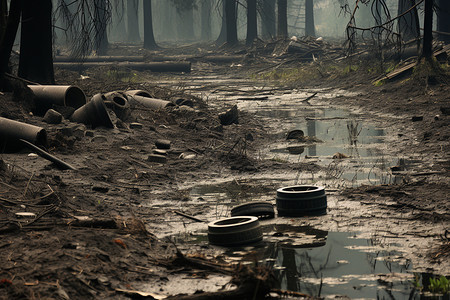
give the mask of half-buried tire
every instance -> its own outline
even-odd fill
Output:
[[[278,216],[288,216],[292,217],[326,215],[327,203],[327,199],[324,187],[307,185],[299,185],[295,186],[284,187],[277,190],[276,207],[277,205]]]
[[[250,202],[240,205],[236,206],[231,209],[231,217],[238,216],[255,216],[261,219],[265,219],[274,218],[274,209],[272,203],[268,202],[261,201],[257,202]]]
[[[256,216],[239,216],[237,217],[225,218],[212,222],[208,224],[208,238],[210,244],[222,246],[236,246],[254,243],[262,240],[263,236],[262,229]]]

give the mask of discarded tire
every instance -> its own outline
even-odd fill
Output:
[[[259,218],[260,219],[265,219],[274,218],[274,210],[273,205],[269,202],[249,202],[232,208],[231,211],[231,215],[232,217],[239,216],[255,216]]]
[[[208,237],[210,244],[222,246],[235,246],[253,243],[261,241],[263,237],[262,230],[257,217],[253,216],[240,216],[236,217],[227,218],[215,221],[208,224]]]
[[[293,217],[304,216],[313,216],[326,214],[327,204],[327,199],[324,187],[313,186],[309,185],[300,185],[298,186],[294,186],[284,187],[277,190],[276,202],[278,214],[280,216],[289,216]]]

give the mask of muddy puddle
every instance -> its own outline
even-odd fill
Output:
[[[380,243],[376,237],[368,239],[358,232],[339,232],[319,230],[307,225],[303,226],[294,226],[287,224],[263,224],[264,241],[244,247],[220,248],[228,262],[255,265],[263,265],[272,269],[277,280],[276,288],[332,299],[338,296],[345,296],[355,299],[434,299],[416,287],[428,287],[431,274],[425,273],[413,273],[411,261],[405,257],[403,247],[395,243]],[[206,230],[192,234],[180,234],[172,237],[174,242],[181,245],[196,245],[208,248],[208,239]]]
[[[273,140],[256,154],[259,158],[291,163],[310,162],[324,167],[326,171],[318,173],[299,172],[298,174],[288,174],[296,180],[292,184],[318,184],[336,188],[343,187],[354,187],[362,185],[394,184],[401,182],[403,176],[391,170],[400,168],[404,170],[415,163],[402,157],[393,157],[388,154],[387,130],[362,119],[357,110],[353,111],[332,107],[332,99],[342,97],[357,96],[357,94],[337,89],[293,89],[260,85],[256,85],[255,82],[232,78],[222,79],[211,76],[189,78],[189,83],[177,82],[184,90],[201,97],[211,106],[221,109],[237,104],[239,110],[255,115],[269,133],[273,134]],[[305,136],[300,139],[287,139],[291,131],[301,131]],[[176,84],[175,82],[167,81],[162,84]]]

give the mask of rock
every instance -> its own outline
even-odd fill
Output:
[[[443,115],[450,115],[450,107],[440,107],[440,110]]]
[[[414,116],[411,118],[412,122],[423,121],[423,116]]]
[[[171,142],[168,140],[163,139],[159,139],[155,141],[155,146],[159,149],[170,149],[171,145]]]
[[[304,136],[304,132],[301,130],[293,130],[289,132],[288,133],[286,137],[287,141],[289,139],[302,139]]]
[[[333,156],[332,158],[335,159],[341,159],[348,158],[350,157],[342,153],[338,152],[336,152]]]
[[[162,156],[167,156],[167,151],[162,149],[153,149],[153,154],[164,155]]]
[[[152,162],[162,163],[166,163],[167,161],[167,157],[163,155],[156,154],[152,154],[148,156],[147,161]]]
[[[85,132],[85,136],[90,137],[94,137],[94,131],[92,130],[86,130]]]
[[[43,118],[43,121],[49,124],[59,124],[62,122],[63,116],[58,112],[53,109],[48,109]]]
[[[238,110],[237,105],[234,105],[230,110],[224,113],[218,115],[221,124],[226,126],[227,125],[235,124],[239,124],[238,117]]]
[[[143,125],[142,124],[137,122],[134,122],[129,124],[130,129],[142,129],[143,127]]]

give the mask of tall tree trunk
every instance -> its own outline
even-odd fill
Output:
[[[9,14],[7,20],[5,31],[3,36],[0,40],[0,90],[5,90],[6,86],[4,79],[5,72],[9,71],[9,60],[16,36],[20,21],[21,14],[23,2],[23,0],[11,0]]]
[[[448,0],[438,0],[437,21],[437,29],[439,32],[448,33],[446,34],[438,34],[438,38],[446,43],[450,43],[450,1]]]
[[[261,13],[260,11],[261,19],[261,34],[264,39],[268,39],[273,38],[276,36],[276,13],[275,15],[276,0],[261,0]]]
[[[255,0],[247,0],[247,29],[246,44],[250,46],[257,37],[257,1]]]
[[[158,47],[155,40],[154,35],[153,27],[152,6],[152,0],[144,0],[143,4],[144,14],[144,48],[147,49],[157,49]]]
[[[277,36],[281,38],[287,38],[288,36],[287,14],[287,0],[279,0],[277,1],[278,7],[278,19]]]
[[[43,0],[39,1],[33,0],[24,0],[22,10],[22,23],[21,30],[20,53],[18,75],[23,78],[42,84],[55,84],[54,76],[52,50],[52,4],[51,0]]]
[[[314,17],[313,0],[305,0],[305,35],[314,37],[315,35],[315,28]]]
[[[138,0],[127,0],[127,24],[128,42],[132,42],[136,43],[141,41],[139,33],[138,14],[138,7],[139,3]]]
[[[237,32],[237,23],[236,4],[236,0],[224,0],[225,2],[225,7],[226,29],[226,41],[228,45],[232,46],[237,44],[238,43]]]
[[[424,59],[430,60],[432,55],[432,41],[433,37],[432,36],[433,14],[433,0],[425,0],[424,19],[424,31],[423,42],[422,53],[421,57],[426,58]]]
[[[226,42],[227,38],[227,34],[226,15],[226,0],[221,0],[222,2],[222,17],[221,30],[219,36],[216,41],[216,44],[221,45]]]
[[[212,5],[212,1],[210,0],[203,0],[201,3],[201,39],[207,41],[211,39],[211,19]]]
[[[398,20],[398,26],[401,37],[403,41],[408,41],[412,39],[420,38],[420,30],[418,13],[415,7],[413,10],[406,14]],[[415,0],[398,0],[398,15],[401,15],[415,5]]]
[[[108,47],[107,28],[107,17],[106,4],[105,0],[95,0],[94,12],[95,20],[94,18],[95,26],[95,48],[98,55],[106,55]]]
[[[2,38],[6,28],[7,18],[8,13],[7,12],[7,0],[0,0],[0,42]]]
[[[178,25],[178,39],[183,40],[191,40],[195,38],[193,25],[194,21],[193,14],[194,12],[192,7],[184,10],[178,10],[178,19],[177,17]]]

